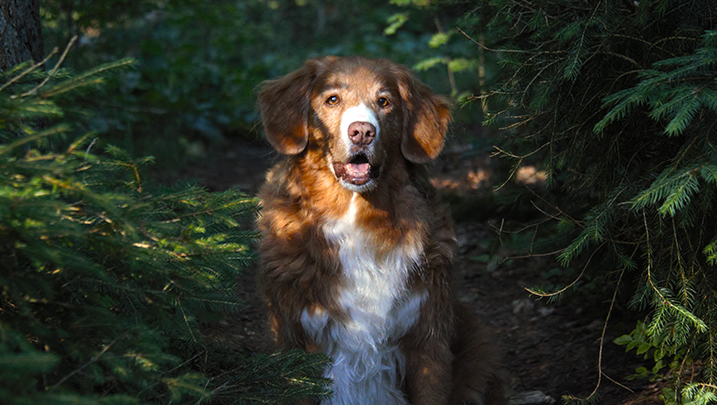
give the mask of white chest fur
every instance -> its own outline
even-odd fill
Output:
[[[332,319],[324,312],[307,313],[306,308],[302,315],[302,325],[307,332],[334,362],[325,375],[334,380],[334,397],[323,404],[383,404],[390,405],[407,404],[400,388],[404,373],[404,359],[397,346],[397,339],[403,336],[419,317],[420,305],[428,293],[409,293],[406,285],[409,273],[421,259],[422,246],[397,246],[390,252],[380,257],[365,231],[356,226],[356,194],[350,208],[343,217],[324,227],[324,233],[329,241],[337,244],[344,283],[338,297],[339,302],[349,319],[342,321]]]

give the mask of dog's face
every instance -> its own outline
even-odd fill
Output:
[[[328,166],[342,186],[352,191],[361,192],[375,187],[381,172],[382,166],[398,138],[395,134],[401,134],[402,115],[399,92],[396,85],[365,66],[350,66],[350,69],[336,71],[328,70],[318,77],[311,96],[311,115],[315,138],[322,139]]]
[[[442,147],[450,116],[446,102],[434,94],[404,67],[384,60],[327,57],[307,61],[302,68],[279,79],[265,82],[259,96],[259,104],[267,138],[278,151],[285,154],[319,153],[325,165],[344,188],[358,193],[374,189],[381,181],[382,173],[391,160],[403,158],[415,163],[425,163],[436,157]]]

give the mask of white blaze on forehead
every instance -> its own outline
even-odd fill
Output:
[[[347,146],[351,147],[351,142],[348,136],[348,129],[351,124],[355,122],[367,122],[373,125],[376,131],[375,137],[378,138],[380,131],[378,120],[374,112],[363,103],[359,105],[349,108],[342,114],[340,128],[343,139],[348,142]]]

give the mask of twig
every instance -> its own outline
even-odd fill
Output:
[[[13,78],[0,87],[0,92],[34,70],[43,65],[53,56],[58,52],[58,48],[55,47],[45,59],[38,63],[31,66],[19,75]]]
[[[538,52],[521,50],[509,49],[493,49],[486,46],[477,41],[462,30],[458,27],[455,27],[458,31],[471,41],[483,49],[487,50],[491,52],[516,53],[535,53],[539,55],[552,54],[563,54],[568,53],[565,51],[544,51]]]
[[[86,149],[86,154],[89,155],[91,149],[98,139],[99,138],[94,138],[91,142]]]
[[[523,160],[528,157],[540,151],[546,146],[550,144],[550,142],[548,142],[531,152],[527,154],[521,156],[513,154],[502,149],[497,146],[492,147],[499,152],[495,152],[490,156],[495,156],[501,154],[505,155],[518,160],[514,169],[510,173],[508,177],[504,182],[494,189],[495,192],[503,188],[513,177],[517,172]]]
[[[54,385],[47,390],[51,391],[55,389],[70,378],[84,369],[90,365],[98,361],[98,360],[104,353],[108,351],[111,346],[115,344],[118,340],[126,336],[128,332],[125,332],[116,338],[111,342],[103,347],[103,349],[97,354],[91,358],[88,362],[76,369],[71,372],[64,377]]]
[[[552,256],[563,252],[566,249],[560,249],[555,251],[546,253],[528,253],[527,255],[519,256],[509,256],[500,261],[500,265],[508,260],[519,259],[524,259],[538,257],[543,257]],[[527,290],[532,293],[529,289],[525,288]],[[535,293],[534,293],[534,294],[539,295]]]
[[[465,32],[458,27],[456,27],[457,30],[467,38],[480,47],[491,52],[496,52],[517,53],[532,53],[528,51],[516,50],[505,50],[493,49],[488,47],[483,44],[482,44],[474,39]]]
[[[537,227],[545,223],[550,221],[552,219],[560,219],[551,215],[546,213],[541,210],[531,201],[531,202],[535,207],[540,212],[550,217],[548,218],[532,224],[527,225],[521,228],[514,231],[509,231],[497,228],[495,225],[491,225],[491,228],[495,229],[497,233],[519,234],[528,229],[532,228]]]
[[[76,41],[77,41],[78,37],[74,36],[69,42],[63,53],[58,61],[54,67],[49,73],[45,79],[37,86],[31,90],[21,95],[20,97],[24,97],[35,94],[38,90],[42,87],[52,78],[59,68],[64,61],[69,51]]]
[[[632,392],[629,388],[617,382],[605,374],[602,370],[602,361],[604,345],[604,340],[607,328],[616,299],[616,298],[620,284],[627,267],[623,267],[613,293],[613,296],[610,305],[603,327],[599,343],[600,341],[598,360],[598,381],[593,391],[585,398],[577,398],[569,395],[565,395],[564,398],[570,400],[578,400],[589,401],[597,392],[600,386],[603,375],[611,381],[620,386]],[[630,257],[632,258],[638,250],[637,246]]]
[[[554,209],[558,211],[559,213],[567,218],[572,222],[578,226],[584,229],[584,224],[583,226],[582,221],[579,221],[573,218],[562,210],[557,206],[547,201],[541,196],[538,194],[532,189],[526,186],[526,187],[534,196],[538,198],[545,203],[549,205]]]
[[[602,375],[615,384],[626,390],[632,392],[630,393],[634,393],[634,390],[615,380],[603,372],[602,371]]]
[[[165,374],[170,374],[177,370],[193,361],[197,358],[201,356],[206,355],[207,351],[202,351],[193,356],[182,363],[173,368],[169,370],[167,370]]]
[[[524,286],[525,290],[534,295],[544,298],[548,298],[559,295],[566,291],[574,285],[581,279],[592,259],[602,246],[603,246],[608,242],[604,242],[595,249],[584,266],[581,272],[576,279],[571,282],[571,283],[560,290],[556,292],[552,293],[540,293]]]

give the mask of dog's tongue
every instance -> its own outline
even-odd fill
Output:
[[[368,182],[375,173],[370,163],[366,162],[365,159],[357,159],[353,162],[343,163],[334,163],[333,166],[336,176],[340,179],[348,183],[355,185],[362,185]]]
[[[353,176],[363,176],[367,175],[370,169],[370,164],[368,163],[349,163],[347,164],[346,165],[347,171]]]

